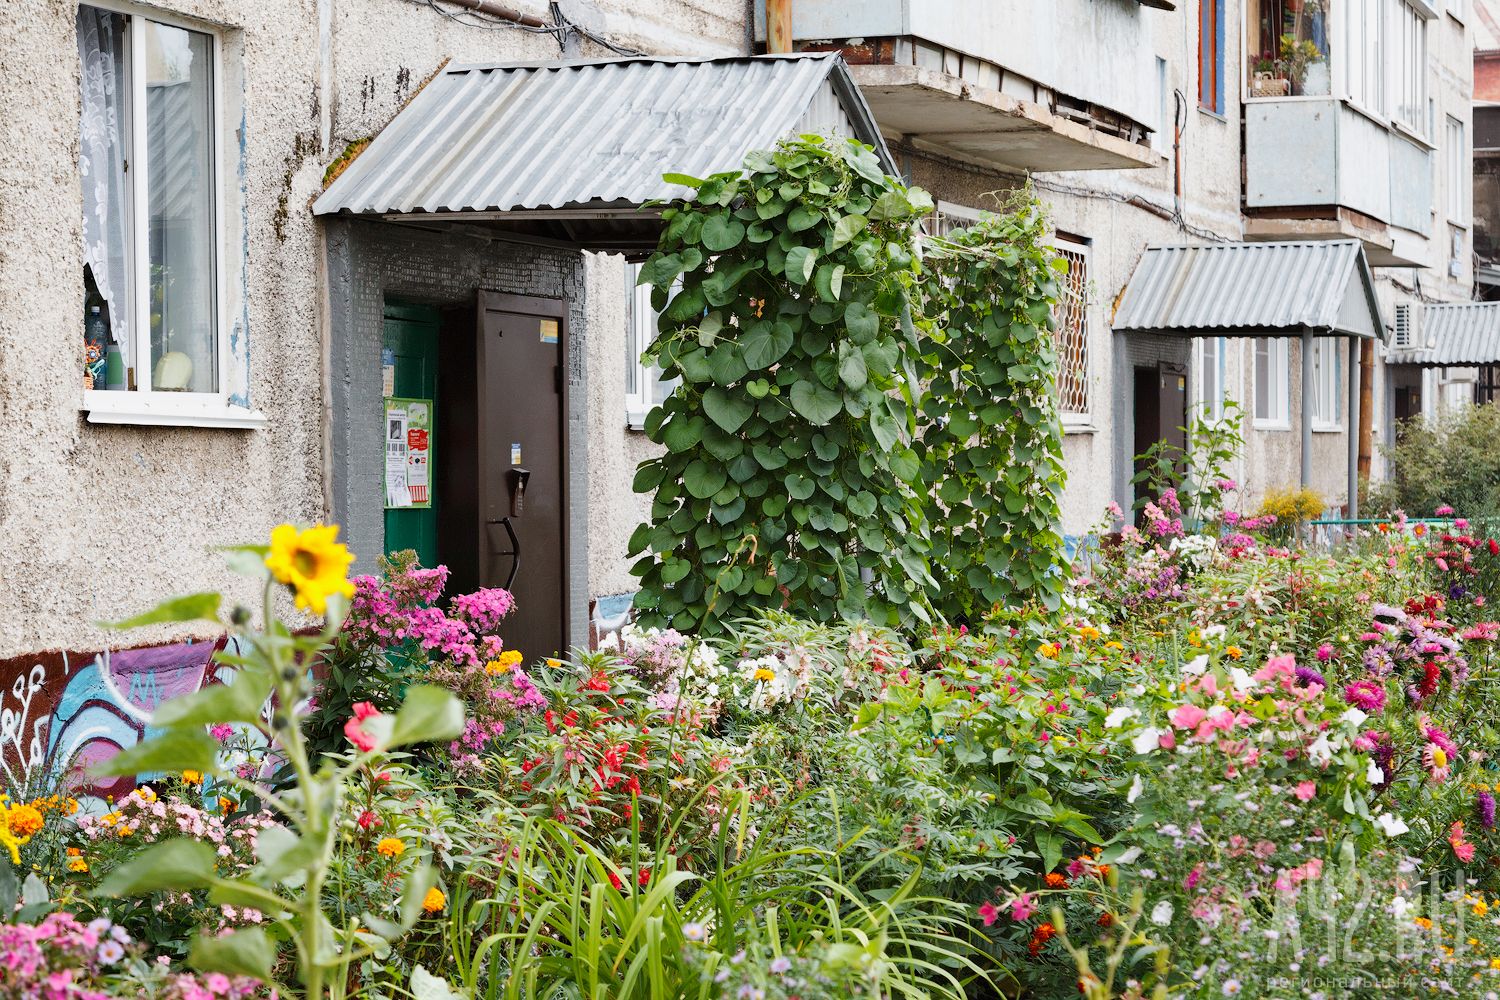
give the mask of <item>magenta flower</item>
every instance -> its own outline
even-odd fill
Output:
[[[978,912],[985,927],[992,926],[998,918],[999,912],[998,908],[991,902],[987,901],[978,907]]]
[[[1348,684],[1344,690],[1344,698],[1347,703],[1371,714],[1380,712],[1385,705],[1386,695],[1384,688],[1377,681],[1364,679]]]
[[[1009,904],[1012,919],[1017,922],[1024,922],[1037,912],[1031,894],[1024,892]]]

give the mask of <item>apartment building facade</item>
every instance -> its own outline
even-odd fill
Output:
[[[277,522],[339,519],[366,573],[384,552],[412,546],[469,585],[504,583],[524,547],[528,607],[547,608],[532,651],[587,641],[591,617],[617,614],[632,588],[625,541],[647,509],[629,482],[652,447],[638,428],[669,386],[638,360],[655,324],[628,263],[651,245],[638,205],[673,193],[659,175],[735,167],[738,147],[814,128],[875,144],[888,168],[937,196],[933,230],[965,222],[1029,183],[1048,204],[1070,270],[1058,329],[1069,534],[1082,534],[1110,499],[1129,499],[1133,455],[1180,426],[1194,406],[1216,415],[1233,398],[1247,414],[1246,495],[1305,476],[1336,505],[1347,482],[1357,357],[1374,341],[1374,427],[1386,427],[1396,404],[1382,344],[1401,307],[1468,298],[1470,90],[1470,13],[1456,0],[1003,0],[795,0],[767,38],[763,0],[573,0],[557,4],[479,0],[24,0],[10,9],[0,50],[0,407],[14,431],[0,458],[0,587],[0,742],[30,760],[85,737],[121,745],[139,735],[156,700],[212,678],[213,630],[163,627],[121,640],[93,623],[126,616],[171,593],[218,589],[247,604],[256,596],[217,563],[214,548],[264,538]],[[1228,298],[1253,276],[1294,271],[1313,256],[1327,278],[1277,311],[1278,291]],[[487,363],[531,373],[485,396]],[[531,352],[508,361],[478,345],[503,342]],[[1227,301],[1241,310],[1206,318],[1191,307]],[[1194,247],[1225,250],[1228,280],[1213,265]],[[1171,302],[1152,289],[1194,289]]]

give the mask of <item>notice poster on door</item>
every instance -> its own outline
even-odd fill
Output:
[[[385,400],[385,508],[390,509],[430,508],[432,504],[431,470],[432,438],[432,400],[388,396]]]

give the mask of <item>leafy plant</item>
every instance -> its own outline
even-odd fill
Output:
[[[1464,407],[1433,420],[1414,418],[1401,423],[1396,443],[1382,448],[1389,471],[1388,479],[1371,490],[1371,508],[1389,513],[1402,509],[1415,516],[1427,514],[1446,505],[1471,518],[1500,515],[1500,435],[1500,404],[1491,403],[1479,406]]]
[[[161,705],[151,717],[154,736],[108,760],[98,773],[116,775],[191,770],[263,804],[285,823],[260,830],[256,844],[259,863],[242,877],[220,876],[213,844],[179,837],[150,846],[108,874],[97,888],[106,897],[134,896],[161,890],[206,890],[213,904],[255,909],[268,923],[216,936],[201,934],[192,944],[188,962],[201,971],[246,975],[274,982],[278,940],[292,944],[300,990],[284,987],[283,994],[317,1000],[347,996],[350,967],[368,955],[383,952],[415,923],[434,878],[429,864],[419,864],[407,876],[396,921],[369,913],[346,915],[336,927],[325,910],[325,890],[336,846],[339,820],[351,775],[395,748],[458,736],[463,727],[462,708],[450,692],[423,684],[409,688],[399,712],[392,717],[360,705],[344,729],[357,751],[323,761],[316,770],[298,712],[311,692],[308,664],[331,647],[346,611],[348,553],[322,526],[302,531],[283,525],[268,546],[243,546],[232,551],[235,567],[264,578],[262,629],[249,630],[250,613],[238,608],[233,617],[244,655],[218,654],[218,661],[236,668],[234,683],[210,686]],[[219,723],[258,729],[295,779],[279,789],[223,768],[218,743],[204,729]],[[288,583],[299,603],[327,614],[322,630],[313,634],[295,632],[273,612],[278,582]],[[220,603],[218,594],[202,594],[168,603],[120,626],[191,617],[214,618]]]
[[[931,512],[931,564],[939,582],[937,606],[949,620],[976,619],[994,604],[1036,598],[1055,608],[1064,587],[1060,500],[1065,478],[1055,392],[1054,307],[1060,291],[1054,275],[1068,264],[1046,247],[1049,230],[1039,203],[1029,194],[1005,214],[988,214],[977,225],[925,243],[919,373],[927,389],[922,401],[922,427],[917,448],[923,485],[942,507]]]
[[[701,179],[672,176],[697,192],[690,200],[664,209],[666,230],[640,275],[661,315],[660,333],[647,352],[682,385],[647,419],[647,433],[667,454],[642,464],[633,483],[637,492],[655,493],[650,518],[629,541],[641,587],[635,603],[643,626],[684,626],[712,636],[756,607],[778,607],[824,620],[865,615],[887,624],[919,615],[932,582],[926,563],[928,530],[923,504],[912,488],[920,466],[910,443],[915,424],[914,332],[909,319],[914,268],[913,224],[933,204],[926,194],[885,175],[869,147],[807,136],[747,156],[742,170]]]

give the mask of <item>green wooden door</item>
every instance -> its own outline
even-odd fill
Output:
[[[433,308],[387,302],[384,311],[384,349],[382,365],[394,364],[393,390],[390,396],[433,400],[432,461],[437,464],[444,460],[442,430],[436,419],[439,315]],[[385,549],[388,553],[408,549],[415,550],[423,567],[438,565],[437,528],[440,509],[444,501],[442,491],[433,489],[431,508],[385,509]],[[437,469],[429,469],[430,482],[437,483]]]

